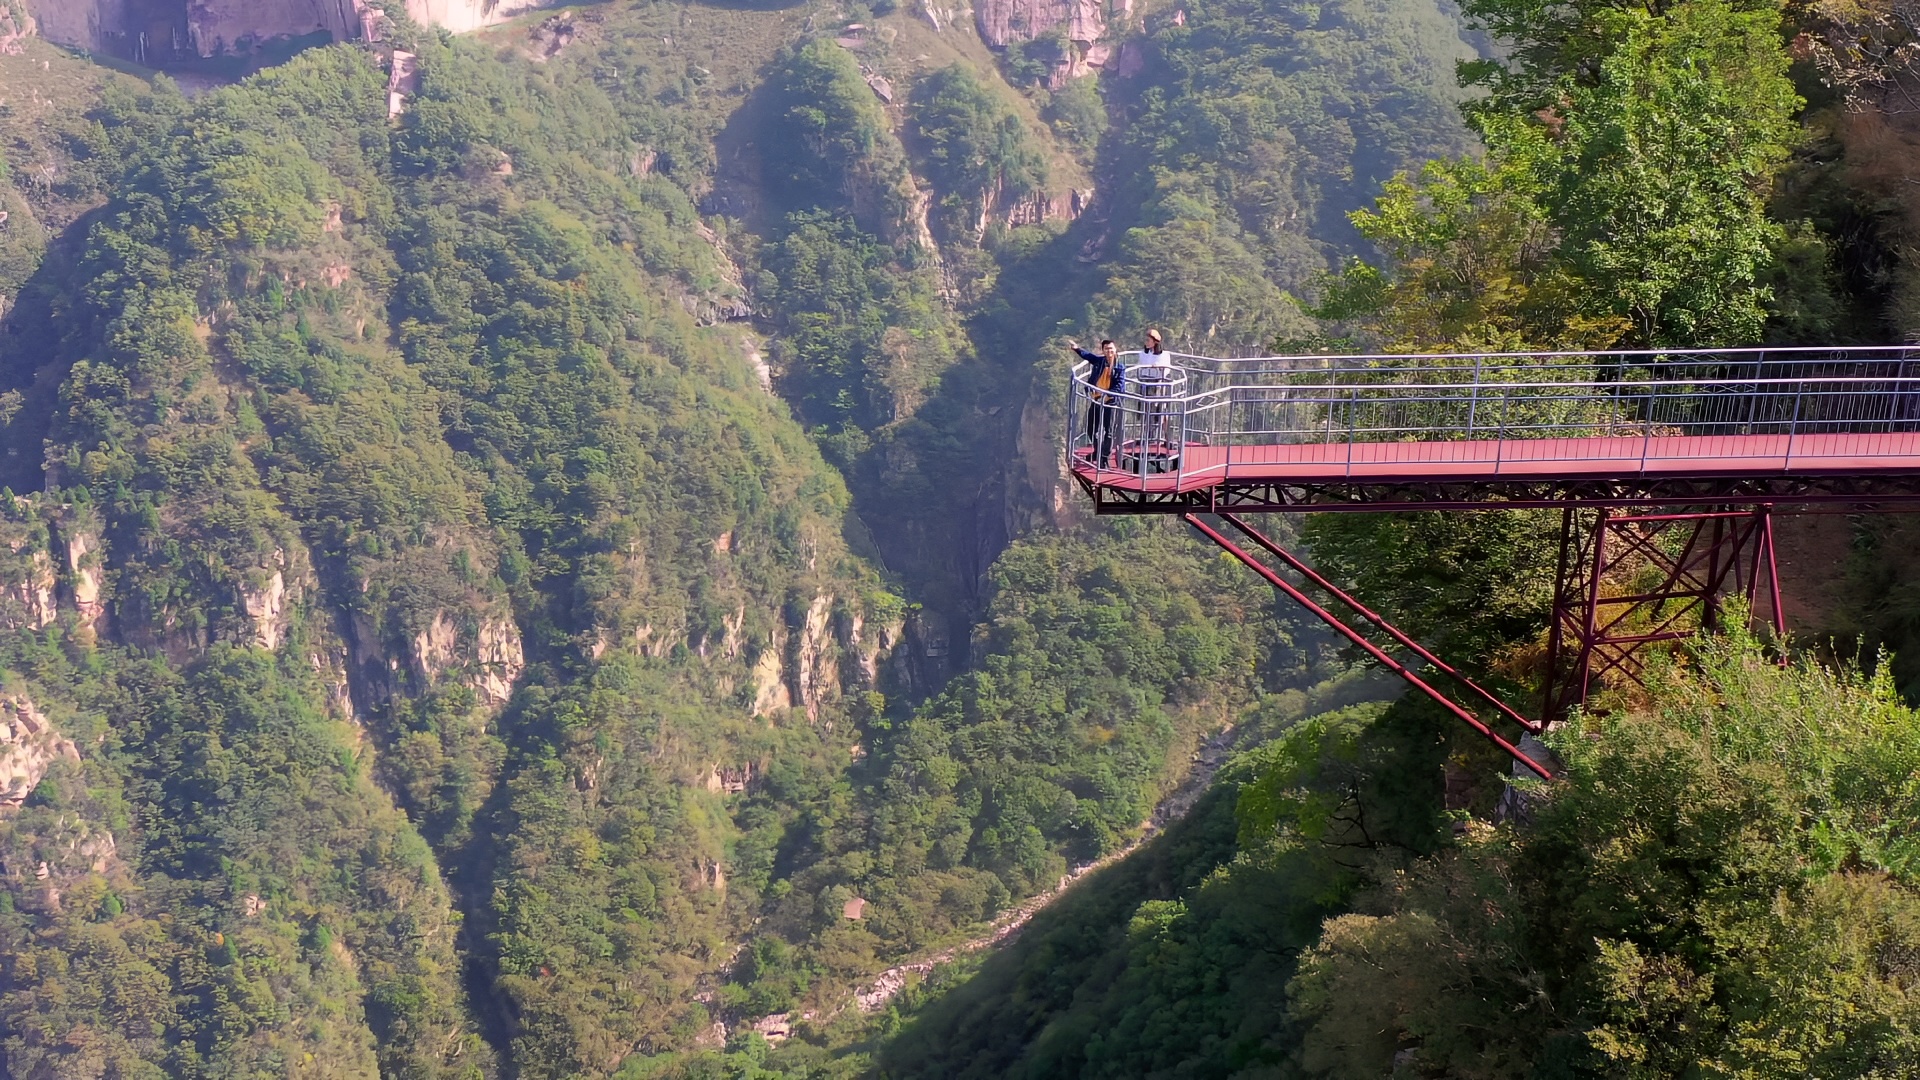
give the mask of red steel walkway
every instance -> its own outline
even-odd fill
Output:
[[[1496,480],[1628,480],[1671,476],[1744,478],[1806,475],[1895,475],[1920,473],[1920,432],[1622,437],[1606,436],[1525,440],[1430,441],[1232,446],[1189,445],[1179,453],[1177,466],[1151,461],[1145,474],[1115,468],[1093,469],[1087,449],[1081,448],[1072,464],[1074,474],[1086,483],[1128,492],[1183,493],[1239,483],[1327,485],[1349,480],[1394,480],[1457,483]]]

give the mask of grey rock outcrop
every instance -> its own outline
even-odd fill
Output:
[[[1107,23],[1101,0],[980,0],[975,9],[979,31],[983,40],[992,47],[1003,48],[1013,43],[1034,40],[1048,34],[1057,28],[1064,28],[1066,38],[1071,42],[1091,45],[1104,35]]]
[[[554,0],[388,0],[383,5],[362,0],[28,0],[28,7],[41,34],[56,43],[156,66],[214,57],[252,54],[269,43],[327,34],[335,41],[362,40],[379,35],[383,20],[382,7],[402,7],[413,20],[461,33],[497,24],[539,8],[555,6]]]
[[[436,612],[430,622],[411,637],[410,661],[416,685],[424,689],[438,685],[456,668],[461,669],[465,683],[473,689],[481,702],[491,708],[506,704],[525,665],[523,643],[516,623],[503,616],[483,618],[470,628],[461,628],[448,612]]]
[[[31,700],[15,695],[0,698],[0,809],[19,807],[39,784],[54,762],[63,758],[77,762],[80,758],[76,745],[58,733]]]
[[[4,581],[0,581],[0,629],[20,629],[41,630],[52,624],[57,616],[55,593],[57,578],[52,556],[43,548],[16,543],[12,548],[14,558]]]
[[[251,645],[271,650],[276,650],[285,638],[288,627],[288,615],[292,593],[288,587],[285,551],[276,550],[270,564],[259,568],[236,586],[241,606],[251,626]]]
[[[405,7],[408,15],[418,22],[440,26],[456,33],[461,33],[501,23],[538,9],[555,6],[558,0],[406,0]]]
[[[103,594],[104,570],[100,539],[96,532],[85,528],[63,528],[70,593],[82,630],[95,631],[107,613]]]
[[[337,41],[366,36],[378,14],[361,0],[84,0],[28,0],[41,34],[53,42],[154,65],[248,53],[269,42],[326,33]]]

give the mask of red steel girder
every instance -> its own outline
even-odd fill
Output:
[[[1256,544],[1306,578],[1322,591],[1372,624],[1399,645],[1409,650],[1458,684],[1470,694],[1528,732],[1538,734],[1544,729],[1541,723],[1518,712],[1501,699],[1437,656],[1321,575],[1300,559],[1254,528],[1238,515],[1220,513],[1219,517]]]
[[[1381,664],[1543,779],[1553,779],[1552,770],[1526,753],[1479,718],[1361,633],[1195,514],[1182,514],[1183,520]],[[1412,639],[1307,568],[1306,564],[1229,514],[1224,519],[1252,540],[1384,632],[1396,643],[1409,648],[1485,702],[1491,702],[1505,718],[1512,719],[1530,733],[1540,731],[1540,725],[1523,717],[1480,686],[1415,643]]]
[[[1091,499],[1096,515],[1358,511],[1363,512],[1561,508],[1571,505],[1647,509],[1693,506],[1704,509],[1767,504],[1850,513],[1912,511],[1920,500],[1920,475],[1798,475],[1770,478],[1650,477],[1631,480],[1492,480],[1481,482],[1362,480],[1314,483],[1239,480],[1180,493],[1143,493],[1095,482],[1076,469],[1071,478]]]

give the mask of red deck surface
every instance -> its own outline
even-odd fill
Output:
[[[1560,439],[1310,444],[1217,447],[1188,445],[1176,470],[1147,476],[1111,469],[1091,470],[1083,455],[1074,462],[1075,473],[1105,488],[1162,493],[1195,491],[1230,483],[1334,484],[1343,480],[1457,482],[1600,479],[1663,476],[1753,477],[1810,474],[1920,474],[1920,431],[1895,433],[1564,438]]]

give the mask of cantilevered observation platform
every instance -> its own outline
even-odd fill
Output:
[[[1462,355],[1288,356],[1219,360],[1181,354],[1161,373],[1135,367],[1127,394],[1103,394],[1086,384],[1087,365],[1075,366],[1069,388],[1068,468],[1101,514],[1177,514],[1543,777],[1551,770],[1502,731],[1536,733],[1582,700],[1597,678],[1636,675],[1638,650],[1715,625],[1723,597],[1742,593],[1783,632],[1772,540],[1772,508],[1783,505],[1855,511],[1913,509],[1920,498],[1920,348],[1864,347]],[[1544,701],[1531,717],[1469,681],[1247,524],[1243,514],[1288,511],[1459,511],[1560,508],[1561,545]],[[1388,639],[1385,646],[1356,630],[1201,517],[1213,515]],[[1090,412],[1113,425],[1113,454],[1097,463]]]

